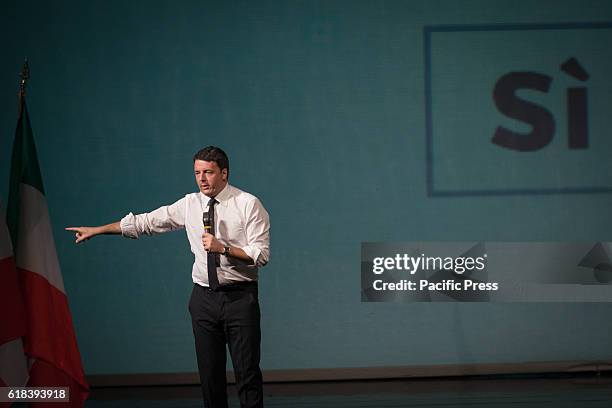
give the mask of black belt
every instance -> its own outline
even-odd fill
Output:
[[[242,281],[238,282],[234,282],[220,285],[215,291],[209,287],[203,287],[206,289],[212,291],[222,292],[239,291],[251,288],[257,288],[257,281]]]

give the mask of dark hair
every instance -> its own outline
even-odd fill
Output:
[[[212,162],[216,162],[221,170],[227,169],[229,176],[229,160],[225,152],[221,148],[214,146],[207,146],[196,153],[193,157],[193,161],[200,160]]]

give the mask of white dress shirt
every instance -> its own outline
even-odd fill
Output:
[[[218,203],[214,205],[215,215],[215,237],[224,245],[240,248],[255,262],[251,264],[238,258],[220,256],[220,265],[217,270],[220,285],[241,281],[257,281],[258,267],[264,266],[269,261],[269,215],[259,200],[254,196],[228,184],[215,198]],[[204,212],[208,212],[208,203],[210,198],[199,192],[189,194],[170,205],[161,207],[150,212],[135,215],[131,212],[121,219],[120,225],[123,237],[137,238],[141,235],[151,235],[185,228],[192,252],[195,258],[192,270],[193,282],[202,286],[208,286],[207,253],[201,240],[204,230],[202,219]]]

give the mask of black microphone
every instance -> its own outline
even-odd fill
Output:
[[[212,225],[209,213],[204,211],[202,220],[204,228],[204,231],[208,233],[212,233]]]

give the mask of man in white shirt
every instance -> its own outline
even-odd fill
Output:
[[[174,203],[143,214],[128,214],[118,222],[98,227],[69,227],[65,229],[76,232],[76,244],[100,234],[118,234],[132,238],[185,228],[192,252],[195,257],[192,272],[194,286],[189,304],[195,341],[198,364],[205,406],[210,408],[227,407],[226,375],[226,343],[230,350],[241,407],[263,407],[262,380],[260,368],[260,315],[257,283],[258,269],[269,261],[269,234],[270,226],[268,213],[256,197],[228,184],[229,162],[226,154],[219,147],[209,146],[194,154],[194,174],[200,192],[188,194]],[[210,231],[205,230],[204,224],[210,224]]]

